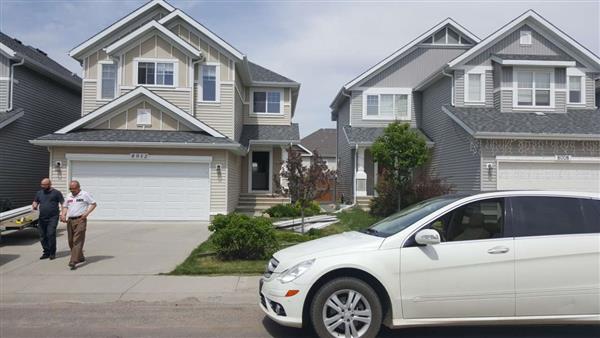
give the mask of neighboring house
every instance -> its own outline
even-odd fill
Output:
[[[81,79],[47,56],[45,52],[34,47],[26,45],[20,41],[0,32],[0,210],[20,207],[30,204],[42,178],[48,175],[49,154],[47,149],[32,145],[28,141],[56,130],[80,117]]]
[[[272,196],[274,176],[287,156],[286,146],[299,143],[298,125],[292,122],[300,85],[296,82],[249,61],[245,55],[182,11],[163,1],[154,0],[142,6],[73,49],[69,54],[83,65],[82,118],[48,135],[32,140],[34,144],[49,147],[52,157],[51,176],[59,189],[66,191],[69,179],[78,179],[84,188],[94,194],[99,206],[93,218],[111,220],[207,220],[213,215],[233,212],[238,207],[247,212],[286,200]]]
[[[431,171],[446,180],[459,192],[507,189],[542,189],[575,190],[600,192],[600,115],[594,95],[594,82],[600,71],[600,58],[533,11],[528,11],[481,41],[451,19],[445,20],[344,86],[331,104],[333,120],[337,122],[338,138],[339,190],[360,204],[374,194],[378,170],[368,150],[376,137],[382,134],[384,126],[393,121],[405,121],[425,136],[432,149]]]
[[[327,167],[331,170],[337,170],[336,155],[336,129],[328,128],[321,128],[301,139],[301,145],[312,153],[316,150],[321,157],[326,161]],[[303,164],[308,166],[310,163],[310,157],[312,154],[308,153],[304,155]]]

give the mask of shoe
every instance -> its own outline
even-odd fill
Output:
[[[49,259],[52,260],[53,260],[57,257],[54,255],[49,255]]]
[[[76,270],[76,265],[72,263],[71,262],[68,266],[70,267],[70,270]]]
[[[81,258],[78,262],[78,263],[82,263],[86,261],[85,257]]]
[[[39,258],[41,260],[46,259],[50,257],[50,255],[44,254]]]

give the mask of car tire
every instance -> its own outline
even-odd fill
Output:
[[[380,329],[382,321],[382,308],[380,299],[374,289],[361,279],[349,277],[340,277],[326,283],[316,292],[310,308],[310,317],[312,325],[318,336],[322,338],[345,337],[344,332],[352,327],[351,332],[353,338],[375,338]],[[350,296],[357,300],[355,305],[349,300]],[[370,313],[368,325],[366,323],[367,313]],[[329,323],[329,329],[325,322]]]

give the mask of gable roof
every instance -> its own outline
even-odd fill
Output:
[[[220,46],[237,58],[241,60],[246,56],[241,52],[214,33],[179,9],[176,9],[166,16],[160,19],[159,23],[164,25],[173,20],[177,18],[181,19],[194,28],[201,32],[214,41]]]
[[[171,13],[175,8],[163,0],[153,0],[148,2],[103,30],[77,46],[69,52],[70,56],[77,59],[85,50],[125,25],[158,6],[162,7]]]
[[[539,139],[583,139],[596,140],[600,139],[600,110],[569,110],[565,113],[554,113],[538,114],[534,112],[528,113],[503,113],[493,108],[457,107],[445,104],[442,108],[445,113],[470,134],[477,138],[516,138]]]
[[[334,128],[321,128],[301,139],[301,143],[305,148],[312,152],[312,151],[317,150],[320,155],[324,157],[335,157],[337,154],[337,130]]]
[[[475,35],[451,18],[447,18],[434,26],[405,45],[384,59],[344,85],[340,90],[333,101],[329,106],[333,109],[337,101],[342,96],[342,92],[356,85],[370,76],[383,69],[410,51],[419,44],[436,32],[446,26],[449,26],[461,34],[463,34],[476,43],[477,43],[481,40]]]
[[[144,97],[158,105],[173,113],[184,121],[186,121],[188,124],[206,132],[211,136],[224,138],[225,136],[179,108],[146,88],[140,86],[133,90],[104,105],[74,122],[55,132],[57,134],[66,134],[91,122],[96,121],[104,115],[121,106],[139,97]]]
[[[200,57],[202,52],[178,36],[156,21],[152,20],[105,48],[106,54],[111,54],[125,47],[132,41],[139,38],[153,30],[157,30],[159,32],[171,42],[180,46],[182,50],[195,57]]]
[[[596,68],[600,69],[600,58],[592,52],[541,16],[533,10],[529,10],[508,23],[481,41],[472,48],[449,62],[448,65],[451,68],[467,62],[491,45],[495,42],[503,38],[515,28],[528,20],[540,25],[557,38],[568,44],[570,48],[566,49],[570,52],[574,52],[592,62]]]
[[[56,79],[73,87],[79,89],[81,88],[81,78],[49,57],[46,53],[41,50],[34,47],[25,45],[20,41],[0,32],[0,45],[5,46],[2,47],[3,53],[12,54],[12,58],[23,58],[27,64],[46,75]]]

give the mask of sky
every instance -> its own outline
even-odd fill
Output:
[[[440,0],[404,1],[383,0],[377,1],[328,0],[322,1],[228,1],[167,0],[174,6],[181,9],[248,56],[250,60],[301,83],[300,93],[294,121],[300,124],[301,135],[304,136],[320,128],[336,126],[330,119],[329,105],[342,86],[445,18],[451,17],[482,39],[529,9],[533,9],[595,53],[600,56],[600,0],[488,1],[480,0],[444,1]],[[146,2],[134,0],[0,0],[0,30],[5,33],[46,52],[51,57],[74,72],[81,74],[80,64],[68,56],[68,51]]]

